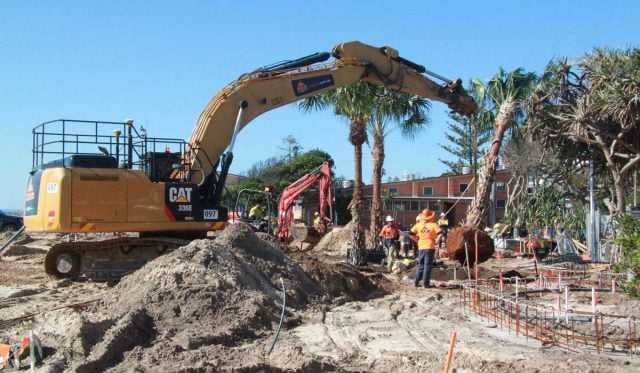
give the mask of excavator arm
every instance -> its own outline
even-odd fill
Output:
[[[192,169],[192,180],[208,190],[214,204],[219,203],[229,167],[233,158],[233,148],[236,136],[251,120],[268,111],[305,98],[358,81],[363,80],[398,91],[446,103],[454,111],[468,116],[477,110],[477,104],[463,89],[459,79],[451,81],[427,71],[424,67],[400,57],[397,51],[389,47],[378,48],[355,41],[336,45],[332,50],[333,61],[319,65],[315,64],[330,58],[328,53],[317,54],[268,68],[263,68],[244,75],[216,94],[209,102],[200,115],[189,141],[192,151],[187,157]],[[427,73],[445,82],[441,86],[422,74]],[[219,165],[221,171],[216,172]]]
[[[297,198],[317,181],[320,183],[319,190],[319,196],[320,216],[326,221],[332,220],[328,217],[326,207],[331,205],[333,198],[331,186],[331,177],[329,164],[325,161],[322,165],[310,173],[306,174],[286,188],[284,189],[278,203],[278,236],[285,241],[288,239],[289,229],[291,223],[293,219],[292,206]]]

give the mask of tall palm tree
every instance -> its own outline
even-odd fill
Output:
[[[523,69],[519,68],[511,72],[507,73],[501,68],[485,87],[477,84],[481,84],[477,79],[474,83],[477,89],[486,91],[486,97],[489,102],[484,103],[490,107],[494,108],[495,116],[494,126],[495,132],[491,145],[476,176],[476,188],[475,197],[468,212],[464,225],[480,229],[484,228],[484,219],[488,211],[490,199],[490,192],[494,179],[499,152],[506,133],[512,126],[522,120],[525,112],[523,103],[536,77],[534,73],[526,73]]]
[[[429,123],[427,115],[431,106],[430,102],[423,98],[403,93],[394,92],[385,87],[379,87],[375,96],[372,111],[372,115],[369,128],[373,139],[372,150],[373,181],[372,204],[370,218],[370,242],[373,243],[377,234],[382,226],[382,203],[381,192],[382,172],[385,156],[385,147],[384,140],[388,132],[387,123],[392,122],[397,123],[403,136],[408,139],[414,139],[424,125]]]
[[[366,264],[365,237],[361,222],[363,207],[362,176],[362,146],[367,140],[366,124],[370,119],[376,88],[369,83],[361,81],[307,98],[300,102],[299,106],[303,111],[322,110],[332,107],[335,115],[349,118],[349,142],[354,146],[354,187],[352,199],[349,208],[352,216],[353,236],[353,244],[349,254],[352,263],[356,265]]]

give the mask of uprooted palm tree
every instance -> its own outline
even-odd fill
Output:
[[[373,182],[372,202],[370,218],[370,242],[373,243],[382,226],[382,201],[381,192],[382,172],[385,156],[385,147],[384,140],[389,130],[389,122],[397,123],[404,138],[413,140],[425,124],[429,123],[427,115],[430,108],[430,102],[423,98],[403,93],[394,92],[385,87],[379,87],[372,107],[372,114],[369,128],[373,137],[372,150]]]
[[[471,204],[466,218],[463,222],[461,228],[454,229],[448,237],[447,248],[454,257],[462,261],[466,258],[472,265],[476,257],[467,258],[465,252],[471,242],[475,245],[475,237],[478,236],[479,246],[479,254],[478,261],[481,262],[491,257],[494,251],[492,240],[484,233],[485,221],[490,203],[490,192],[494,180],[496,168],[501,146],[506,133],[513,126],[522,121],[525,112],[523,104],[531,86],[536,78],[535,74],[525,72],[520,68],[508,73],[501,69],[489,82],[486,86],[475,80],[474,89],[486,92],[486,101],[478,105],[484,105],[495,112],[493,141],[477,173],[475,183],[475,197]]]
[[[304,99],[299,106],[303,111],[321,110],[329,108],[333,108],[334,113],[339,116],[346,117],[349,121],[349,142],[354,146],[354,187],[352,199],[349,206],[352,217],[354,243],[351,247],[349,254],[352,262],[359,265],[366,263],[366,250],[364,232],[361,224],[363,207],[362,176],[362,146],[367,140],[366,124],[371,119],[371,109],[375,95],[376,89],[372,84],[361,81]]]

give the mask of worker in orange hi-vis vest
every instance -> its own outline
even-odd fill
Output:
[[[391,269],[395,260],[398,256],[399,246],[398,240],[400,235],[399,229],[398,229],[393,222],[394,220],[390,215],[386,217],[386,225],[380,230],[379,237],[382,239],[383,247],[387,252],[387,265],[389,269]]]
[[[431,287],[430,282],[430,276],[432,267],[434,266],[436,242],[442,235],[439,225],[433,221],[435,216],[434,212],[425,208],[419,216],[419,222],[414,225],[410,230],[411,234],[417,236],[418,240],[418,267],[416,271],[415,279],[414,283],[415,287],[419,287],[421,279],[425,288]]]

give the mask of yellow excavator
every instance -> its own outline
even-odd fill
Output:
[[[387,87],[394,90],[446,103],[451,110],[468,116],[477,110],[476,102],[464,91],[460,79],[451,81],[427,70],[422,66],[399,56],[398,50],[388,47],[375,47],[355,41],[336,45],[330,53],[319,53],[261,68],[241,76],[216,94],[202,110],[189,141],[148,137],[144,128],[136,129],[132,121],[111,122],[59,120],[43,123],[33,129],[33,166],[26,188],[24,221],[27,232],[64,233],[87,233],[83,238],[57,244],[51,248],[45,258],[45,271],[55,277],[86,277],[98,280],[116,279],[163,253],[183,245],[196,238],[206,237],[207,232],[224,229],[227,219],[227,210],[221,200],[233,154],[235,139],[240,130],[260,114],[296,101],[361,80]],[[442,81],[439,85],[426,75]],[[113,237],[105,238],[103,233],[111,233]]]

